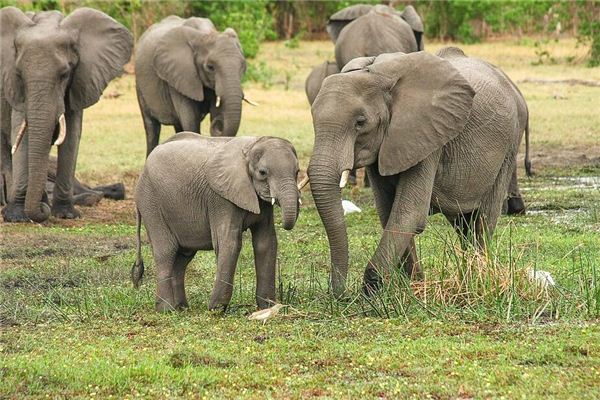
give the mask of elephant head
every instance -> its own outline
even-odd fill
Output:
[[[462,131],[470,113],[474,92],[462,75],[445,59],[423,52],[409,54],[397,53],[354,59],[343,68],[342,73],[327,77],[312,106],[313,123],[315,132],[315,144],[308,170],[314,200],[329,239],[332,265],[332,286],[336,294],[343,293],[348,265],[348,244],[341,200],[340,187],[347,170],[367,166],[374,166],[380,175],[386,176],[398,174],[412,167],[454,138]]]
[[[220,118],[213,118],[211,125],[211,136],[235,136],[239,127],[241,118],[241,103],[244,98],[241,82],[246,69],[246,63],[238,36],[234,30],[229,28],[220,33],[215,29],[210,20],[202,18],[189,18],[182,25],[172,28],[158,41],[154,55],[153,64],[158,76],[183,95],[197,101],[204,101],[206,95],[205,88],[213,90],[216,96],[215,106],[219,111]]]
[[[380,4],[380,5],[357,4],[357,5],[350,6],[338,11],[329,18],[327,26],[327,33],[335,44],[341,32],[348,24],[372,11],[376,12],[383,15],[394,16],[398,17],[405,21],[411,28],[415,36],[418,51],[424,50],[423,37],[424,28],[421,18],[412,5],[406,6],[402,12],[397,11],[395,8]]]
[[[284,229],[289,230],[294,227],[299,211],[299,192],[296,182],[298,171],[298,162],[296,153],[292,144],[284,139],[269,137],[254,138],[240,137],[231,140],[217,149],[207,164],[207,177],[210,187],[217,193],[239,207],[255,214],[260,214],[259,198],[273,205],[278,202],[282,211],[282,221]]]
[[[7,100],[13,108],[21,112],[25,118],[18,140],[26,133],[28,137],[28,186],[25,203],[25,213],[32,220],[38,222],[46,220],[50,213],[48,206],[41,202],[46,180],[48,157],[52,143],[60,145],[67,134],[64,113],[85,109],[97,102],[108,82],[121,73],[123,65],[129,61],[132,47],[132,36],[126,28],[102,12],[87,8],[81,8],[64,18],[58,11],[42,12],[29,17],[15,7],[7,7],[0,10],[1,48],[2,57],[0,64],[2,89]]]

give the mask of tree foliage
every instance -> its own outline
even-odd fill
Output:
[[[423,17],[427,37],[470,43],[479,41],[492,36],[505,35],[558,35],[565,32],[578,37],[584,42],[591,44],[590,65],[600,65],[600,1],[594,0],[561,1],[557,0],[403,0],[338,0],[318,1],[264,0],[186,0],[178,1],[136,0],[0,0],[0,6],[15,5],[25,10],[44,10],[57,9],[68,12],[79,6],[87,6],[97,8],[110,15],[131,29],[137,39],[147,27],[169,15],[174,14],[184,17],[201,16],[210,18],[220,30],[231,27],[237,31],[246,56],[251,58],[256,55],[262,41],[276,38],[289,39],[300,37],[308,39],[326,37],[325,29],[328,17],[340,9],[356,3],[389,4],[400,9],[411,3]]]

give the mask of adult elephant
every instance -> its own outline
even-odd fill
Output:
[[[327,30],[335,45],[335,56],[338,67],[342,68],[351,60],[358,57],[375,56],[385,53],[401,52],[408,53],[424,50],[423,35],[423,25],[420,17],[413,6],[407,6],[401,13],[391,7],[383,5],[363,5],[359,4],[342,9],[331,16],[328,21]]]
[[[370,5],[360,4],[348,7],[337,12],[330,17],[327,26],[327,30],[332,40],[335,44],[335,58],[339,71],[351,60],[358,57],[375,56],[385,53],[403,52],[407,53],[419,51],[424,49],[423,36],[423,24],[420,17],[414,8],[408,5],[401,13],[392,7],[382,5]],[[356,184],[356,170],[351,170],[349,177],[350,184]],[[368,178],[365,176],[365,186],[369,185]]]
[[[173,125],[176,132],[187,131],[200,133],[200,123],[208,113],[212,114],[210,132],[212,136],[235,136],[240,124],[244,95],[242,89],[241,82],[246,69],[246,61],[236,32],[230,27],[220,34],[209,19],[195,17],[184,19],[177,16],[170,16],[152,26],[143,34],[137,46],[135,59],[136,77],[136,90],[146,132],[147,146],[147,155],[158,145],[161,125]]]
[[[408,273],[416,274],[418,266],[414,250],[414,235],[423,231],[429,211],[443,213],[463,238],[472,240],[480,246],[492,235],[506,195],[521,138],[528,124],[521,97],[512,82],[498,69],[483,61],[468,57],[458,48],[445,48],[434,55],[423,52],[408,54],[399,53],[355,59],[338,74],[326,78],[312,108],[315,136],[315,144],[308,171],[315,203],[328,235],[332,265],[331,280],[334,293],[340,296],[344,291],[348,267],[348,241],[341,203],[340,186],[344,186],[348,169],[366,167],[372,185],[376,206],[384,232],[374,254],[367,265],[364,277],[364,290],[368,293],[379,286],[382,274],[403,263]]]
[[[8,203],[2,212],[5,221],[14,222],[27,221],[42,222],[48,219],[51,214],[60,218],[75,218],[80,215],[73,205],[72,188],[81,133],[83,110],[97,102],[108,83],[122,72],[123,66],[130,58],[133,42],[130,32],[122,25],[102,12],[88,8],[79,8],[65,18],[59,11],[40,12],[30,17],[15,7],[6,7],[0,10],[1,51],[2,57],[0,63],[2,97],[11,106],[10,123],[6,112],[2,112],[2,158],[8,157],[6,146],[12,143],[12,180]],[[58,145],[57,173],[54,196],[51,208],[42,200],[48,171],[48,157],[52,143]]]
[[[312,105],[321,87],[323,80],[330,75],[341,72],[336,62],[326,61],[320,65],[313,68],[309,74],[305,82],[305,91],[310,105]]]

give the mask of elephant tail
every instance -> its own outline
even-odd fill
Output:
[[[524,163],[527,177],[531,177],[533,175],[531,167],[530,152],[529,130],[529,117],[528,115],[525,131],[525,143],[526,147],[525,152],[525,156]]]
[[[144,265],[141,252],[141,214],[137,208],[136,209],[137,216],[136,219],[137,226],[136,229],[136,240],[137,238],[136,247],[136,260],[132,267],[131,272],[131,277],[134,288],[138,289],[141,284],[144,272]]]

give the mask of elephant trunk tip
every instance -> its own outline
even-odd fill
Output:
[[[37,223],[41,223],[49,219],[51,212],[50,208],[45,202],[40,202],[37,209],[31,209],[27,207],[25,209],[25,213],[28,218]]]

